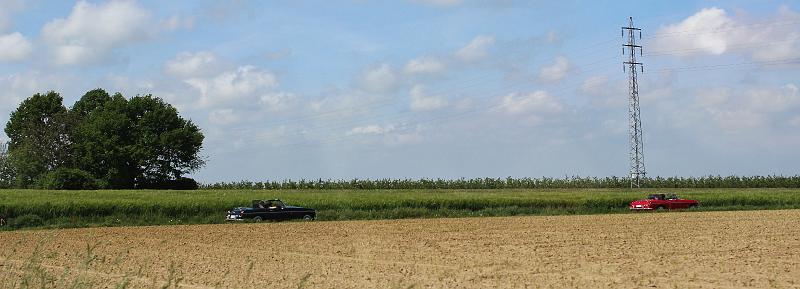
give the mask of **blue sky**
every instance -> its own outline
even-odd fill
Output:
[[[206,136],[203,153],[208,166],[193,174],[199,181],[340,178],[419,178],[581,176],[627,175],[627,85],[622,63],[620,29],[631,15],[643,32],[645,70],[640,83],[647,174],[665,176],[798,174],[800,139],[800,3],[793,1],[511,1],[425,0],[399,1],[30,1],[0,0],[0,121],[5,122],[21,100],[37,92],[60,91],[68,107],[86,91],[99,87],[128,96],[152,94],[166,99],[201,127]]]

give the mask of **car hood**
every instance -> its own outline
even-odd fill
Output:
[[[650,200],[646,200],[646,199],[644,200],[636,200],[631,202],[631,205],[644,204],[649,204],[650,202]]]

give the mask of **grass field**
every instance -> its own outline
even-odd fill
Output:
[[[280,198],[288,204],[318,209],[318,220],[387,219],[410,218],[485,216],[593,214],[602,213],[628,213],[627,204],[632,200],[657,192],[677,192],[681,197],[696,199],[702,203],[699,210],[800,209],[800,189],[648,189],[635,191],[615,189],[586,189],[532,190],[521,189],[517,190],[279,190],[275,191],[251,190],[146,191],[57,191],[35,190],[0,190],[0,214],[9,221],[1,230],[31,227],[59,228],[72,227],[221,223],[225,211],[233,207],[247,205],[254,199]]]

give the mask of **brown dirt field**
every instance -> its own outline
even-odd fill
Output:
[[[103,228],[0,232],[0,288],[46,285],[50,287],[153,287],[210,288],[214,287],[335,288],[475,288],[498,287],[536,288],[582,287],[587,288],[734,288],[745,287],[768,288],[800,288],[800,210],[778,211],[710,212],[682,212],[572,216],[394,220],[384,221],[302,222],[211,225]]]

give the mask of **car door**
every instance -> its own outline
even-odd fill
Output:
[[[282,220],[283,218],[282,214],[283,216],[282,208],[280,205],[272,206],[271,206],[267,208],[268,218],[272,220]]]
[[[691,201],[690,200],[678,199],[680,200],[676,200],[676,204],[677,208],[684,209],[689,208],[689,206],[691,203]]]
[[[288,209],[283,202],[278,201],[274,204],[276,204],[275,214],[277,219],[280,220],[287,220],[291,218],[291,210]]]

